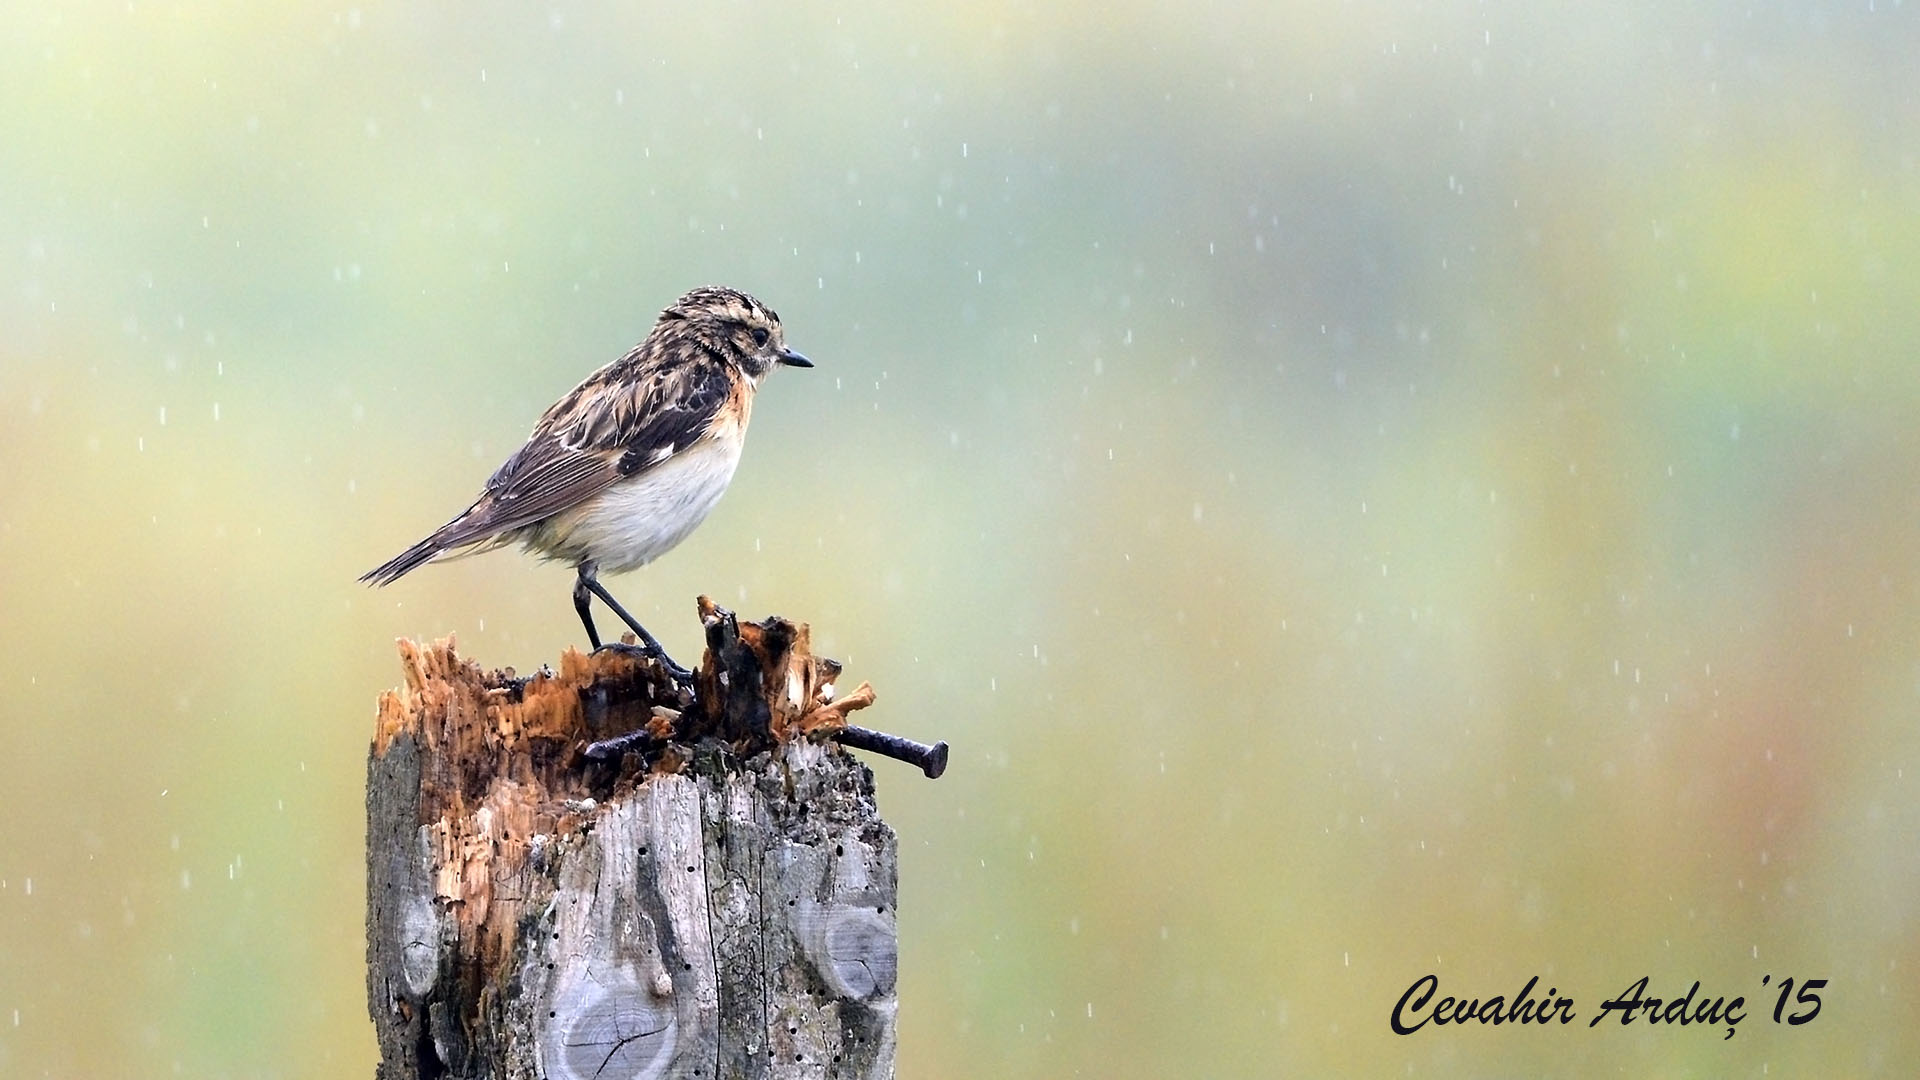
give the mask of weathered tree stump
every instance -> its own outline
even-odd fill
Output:
[[[406,686],[382,695],[368,773],[369,1002],[381,1053],[378,1080],[462,1077],[634,1080],[638,1078],[892,1077],[896,1010],[896,839],[874,808],[872,773],[827,737],[845,725],[845,713],[872,701],[868,686],[834,700],[835,662],[811,656],[806,629],[778,620],[746,625],[701,599],[710,644],[692,695],[677,688],[653,660],[634,651],[566,652],[557,674],[486,673],[456,656],[452,642],[400,643]],[[590,759],[588,744],[624,734],[613,754]]]

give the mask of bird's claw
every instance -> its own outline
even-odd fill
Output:
[[[656,660],[678,687],[690,690],[694,684],[694,672],[676,663],[662,650],[657,650],[641,645],[622,642],[608,642],[595,647],[594,652],[616,652],[637,658]]]

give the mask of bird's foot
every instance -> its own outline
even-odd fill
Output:
[[[608,642],[595,647],[594,652],[616,652],[639,658],[650,658],[657,661],[679,688],[690,690],[694,684],[694,672],[673,661],[663,650],[626,642]]]

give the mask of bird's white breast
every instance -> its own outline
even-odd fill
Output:
[[[635,477],[617,482],[592,499],[543,522],[529,544],[551,557],[573,562],[594,560],[603,572],[620,573],[643,566],[676,546],[709,516],[729,484],[740,457],[742,440],[707,438]]]

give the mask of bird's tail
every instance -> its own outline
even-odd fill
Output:
[[[389,584],[445,551],[439,538],[438,532],[410,547],[398,555],[363,575],[358,580],[377,587]]]
[[[494,527],[483,507],[483,498],[425,538],[391,559],[363,575],[358,580],[377,587],[389,584],[429,561],[458,558],[488,550],[510,541],[510,537]]]

